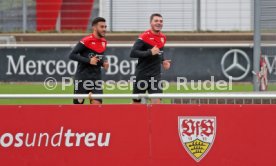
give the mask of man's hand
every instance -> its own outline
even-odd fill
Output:
[[[153,56],[158,55],[159,55],[160,50],[159,49],[157,46],[154,46],[151,50],[151,52]]]
[[[164,60],[163,63],[163,68],[166,70],[168,70],[170,67],[171,60]]]
[[[107,71],[109,67],[109,65],[108,61],[104,61],[103,66],[103,68]]]
[[[90,59],[90,64],[93,65],[97,65],[97,63],[99,60],[97,56],[95,56]]]

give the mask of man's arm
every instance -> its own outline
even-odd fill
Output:
[[[109,64],[107,59],[105,55],[103,55],[101,60],[99,62],[102,67],[107,71],[109,67]]]
[[[161,57],[161,62],[163,66],[164,69],[167,70],[170,68],[171,64],[171,60],[168,60],[164,58],[164,51],[163,53],[162,51]],[[162,50],[163,52],[164,47],[163,49],[162,47]]]
[[[69,56],[70,59],[73,60],[83,63],[88,63],[89,65],[90,61],[90,58],[81,56],[80,54],[85,48],[85,46],[81,43],[79,42],[70,53]]]
[[[146,50],[142,50],[144,44],[142,40],[141,39],[137,39],[131,50],[130,57],[133,58],[140,58],[147,57],[152,55],[152,53],[150,49]]]
[[[103,66],[103,68],[107,71],[109,67],[109,65],[108,61],[104,61]]]
[[[160,49],[162,50],[162,51],[160,55],[161,57],[161,61],[162,63],[165,59],[164,58],[164,53],[165,55],[164,51],[164,47]]]

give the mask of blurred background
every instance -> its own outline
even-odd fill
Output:
[[[172,68],[168,71],[162,71],[162,78],[171,82],[171,89],[164,92],[173,93],[198,92],[206,92],[202,90],[177,91],[174,84],[178,77],[185,77],[189,81],[210,80],[212,75],[215,80],[231,81],[230,76],[234,84],[233,89],[228,91],[240,92],[258,90],[260,81],[255,77],[262,68],[260,64],[261,54],[266,64],[267,90],[274,91],[276,88],[274,84],[276,80],[276,0],[260,0],[258,6],[254,0],[137,0],[130,1],[126,0],[0,0],[0,62],[0,93],[72,93],[72,88],[66,91],[59,90],[55,91],[44,90],[43,81],[49,77],[54,77],[59,83],[63,77],[73,77],[76,70],[76,62],[68,60],[68,54],[74,46],[81,38],[91,33],[91,21],[96,17],[100,16],[106,18],[108,30],[107,36],[108,46],[106,53],[111,65],[110,69],[103,73],[103,80],[128,80],[130,76],[134,75],[137,60],[129,58],[129,52],[133,43],[141,32],[149,29],[149,18],[152,13],[161,13],[164,20],[163,30],[167,37],[165,53],[166,58],[172,60]],[[106,91],[110,93],[132,93],[129,91]],[[14,88],[19,88],[16,92]]]
[[[119,0],[32,0],[0,0],[0,32],[66,32],[70,31],[85,32],[91,29],[90,23],[92,19],[98,16],[106,17],[109,30],[116,32],[132,32],[143,31],[148,25],[148,19],[149,15],[155,12],[162,13],[165,21],[164,31],[190,31],[194,32],[199,31],[234,31],[238,32],[245,31],[253,31],[253,0],[172,0],[168,1],[164,0],[141,0],[137,1]]]

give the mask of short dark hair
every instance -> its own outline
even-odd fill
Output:
[[[106,22],[106,20],[102,17],[99,17],[95,18],[92,22],[92,26],[96,25],[98,22]]]
[[[162,15],[158,13],[153,13],[150,17],[150,23],[152,21],[155,16],[160,17],[162,17]]]

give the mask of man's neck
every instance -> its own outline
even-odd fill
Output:
[[[93,32],[93,36],[98,39],[102,38],[95,32]]]
[[[158,31],[158,32],[153,30],[152,28],[151,31],[151,32],[156,35],[158,35],[160,31]]]

